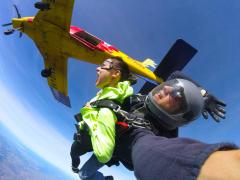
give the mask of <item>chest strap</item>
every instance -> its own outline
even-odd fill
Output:
[[[122,110],[121,106],[117,104],[117,103],[112,100],[108,100],[104,99],[105,100],[98,100],[91,103],[90,104],[92,107],[97,108],[108,108],[110,109],[118,115],[119,115],[124,118],[123,122],[127,123],[129,127],[146,128],[151,129],[151,125],[149,121],[141,117],[140,117],[133,113],[130,113],[126,111]],[[117,123],[121,125],[121,122],[119,122]]]

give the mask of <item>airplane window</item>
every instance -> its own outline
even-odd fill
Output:
[[[88,33],[84,31],[81,31],[74,34],[88,42],[89,43],[95,46],[97,46],[101,41],[95,37]]]

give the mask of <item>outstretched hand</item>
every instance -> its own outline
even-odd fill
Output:
[[[225,116],[226,112],[224,108],[227,105],[224,102],[218,99],[214,96],[211,94],[206,94],[204,98],[204,108],[202,114],[205,119],[208,119],[208,114],[210,114],[210,115],[216,122],[220,122],[221,119],[225,119]]]

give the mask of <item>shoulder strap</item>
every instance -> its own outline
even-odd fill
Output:
[[[117,104],[117,103],[112,100],[104,99],[100,100],[98,100],[90,103],[91,106],[97,108],[108,108],[114,111],[115,112],[117,112],[120,108],[121,110],[121,106]]]

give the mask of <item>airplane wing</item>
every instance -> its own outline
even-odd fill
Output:
[[[155,70],[154,72],[157,76],[162,78],[165,81],[168,77],[171,74],[175,71],[179,70],[179,71],[183,69],[192,58],[197,52],[197,50],[189,44],[183,40],[182,39],[178,39],[173,45],[161,62]],[[146,82],[140,90],[139,93],[143,94],[147,94],[157,85],[155,84],[150,82]]]
[[[49,22],[52,24],[54,24],[62,29],[67,31],[68,33],[69,31],[71,22],[74,0],[42,0],[43,3],[49,3],[50,7],[50,9],[46,10],[42,10],[38,11],[37,15],[35,16],[34,21],[41,21],[41,20]]]
[[[35,42],[42,55],[44,58],[45,69],[51,69],[51,74],[48,78],[48,84],[55,98],[60,102],[71,108],[70,101],[68,94],[67,75],[67,61],[68,57],[61,53],[61,49],[59,49],[58,44],[61,44],[62,36],[69,33],[70,26],[71,22],[74,0],[41,0],[40,4],[44,5],[48,5],[49,9],[39,10],[37,14],[34,18],[34,22],[38,24],[38,28],[46,27],[40,30],[46,34],[40,38],[37,36],[35,36]],[[46,28],[48,28],[52,31],[56,31],[55,36],[49,35],[46,32],[50,31]],[[58,31],[59,27],[62,31]]]
[[[48,84],[55,98],[55,99],[69,107],[71,107],[70,102],[70,100],[68,94],[67,74],[67,57],[59,56],[55,55],[57,56],[48,57],[50,56],[44,58],[45,68],[47,69],[51,68],[51,76],[48,77]]]

